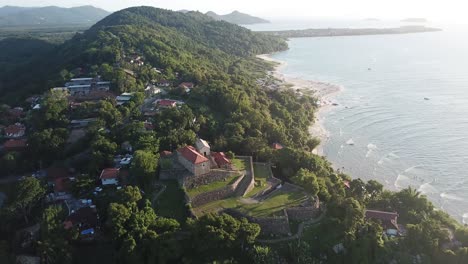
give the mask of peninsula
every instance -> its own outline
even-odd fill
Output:
[[[401,34],[403,34],[429,32],[441,31],[441,29],[422,26],[403,26],[405,27],[391,28],[332,28],[312,29],[296,30],[274,31],[267,31],[261,33],[269,34],[286,38],[318,37],[350,36],[371,35]]]

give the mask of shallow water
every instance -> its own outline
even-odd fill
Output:
[[[377,179],[390,189],[395,190],[411,186],[428,196],[435,205],[445,210],[458,220],[468,222],[468,28],[458,27],[447,27],[441,32],[399,35],[291,39],[290,50],[273,56],[273,58],[287,62],[287,66],[282,70],[285,74],[306,79],[337,83],[345,88],[334,100],[340,104],[324,114],[324,125],[331,135],[324,147],[324,153],[335,166],[355,177],[366,179]]]

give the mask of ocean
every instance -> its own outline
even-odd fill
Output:
[[[461,222],[468,223],[468,27],[458,26],[440,26],[444,31],[418,34],[311,38],[290,39],[290,50],[271,56],[287,63],[281,73],[292,77],[337,84],[343,86],[343,91],[333,98],[338,105],[322,113],[323,125],[330,135],[323,148],[324,155],[336,166],[354,178],[379,180],[387,189],[398,190],[411,186],[429,198],[437,208],[444,210]],[[284,22],[249,27],[254,30],[267,30],[321,27],[382,27],[399,25],[399,22],[368,22],[332,21]]]

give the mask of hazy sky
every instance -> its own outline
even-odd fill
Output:
[[[283,0],[279,1],[275,0],[93,0],[0,0],[0,5],[39,6],[54,5],[68,7],[83,5],[93,5],[111,11],[122,9],[131,6],[146,5],[176,10],[182,9],[197,10],[205,12],[211,10],[220,13],[225,13],[237,10],[255,15],[273,18],[274,17],[346,17],[365,18],[370,17],[399,19],[409,17],[424,17],[433,20],[445,20],[461,22],[466,22],[467,0]]]

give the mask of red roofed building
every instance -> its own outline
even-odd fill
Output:
[[[178,160],[186,169],[196,176],[206,174],[210,172],[210,163],[209,159],[204,156],[197,151],[194,147],[190,146],[186,146],[177,150]]]
[[[158,107],[163,108],[169,108],[176,107],[176,104],[177,102],[173,100],[162,99],[164,100],[159,100],[157,103]]]
[[[118,185],[118,182],[120,171],[118,168],[109,168],[105,169],[101,172],[100,179],[102,183],[102,185]]]
[[[11,125],[9,126],[4,129],[5,136],[8,138],[20,138],[24,136],[25,134],[26,129],[24,125],[17,123],[13,125]]]
[[[170,151],[163,151],[161,152],[160,153],[160,157],[163,158],[167,158],[171,156],[172,156],[173,153]]]
[[[180,84],[179,87],[185,89],[185,90],[187,93],[191,91],[191,89],[195,88],[194,87],[194,84],[190,82],[184,82]]]
[[[281,144],[277,143],[273,143],[272,146],[273,149],[276,150],[280,150],[284,148]]]
[[[9,152],[12,151],[23,151],[27,146],[27,140],[25,139],[11,139],[7,141],[6,141],[3,146],[5,151]]]
[[[399,217],[398,213],[392,212],[388,212],[372,210],[366,210],[365,215],[366,220],[372,219],[375,220],[380,221],[383,228],[386,232],[387,234],[394,233],[392,234],[397,233],[399,229],[397,221],[398,215]]]
[[[221,152],[212,152],[211,155],[214,159],[218,167],[221,168],[229,169],[231,166],[231,161],[226,157],[225,153]]]

